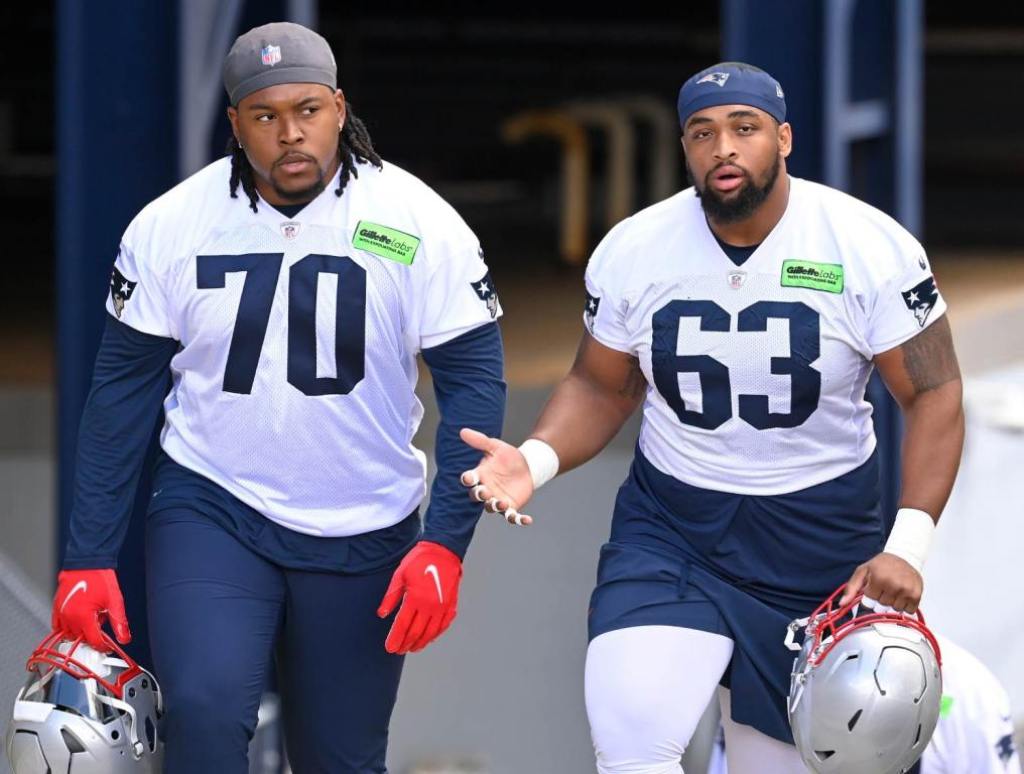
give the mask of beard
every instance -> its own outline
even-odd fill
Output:
[[[781,167],[780,155],[776,154],[772,165],[759,182],[753,180],[745,169],[746,181],[731,199],[723,199],[711,186],[709,181],[714,169],[709,172],[703,182],[703,187],[697,185],[688,163],[686,169],[689,180],[695,187],[697,196],[708,219],[720,224],[730,224],[744,220],[754,214],[767,198],[775,186]]]
[[[317,175],[315,181],[305,188],[299,189],[283,189],[271,174],[269,182],[275,193],[282,199],[289,202],[297,204],[311,201],[319,195],[325,188],[327,183],[324,172],[317,164]]]

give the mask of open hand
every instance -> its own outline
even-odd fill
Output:
[[[499,439],[493,438],[472,429],[463,428],[460,432],[461,439],[470,446],[483,452],[484,456],[476,468],[462,473],[461,482],[470,489],[470,497],[484,504],[485,510],[503,515],[509,524],[528,526],[533,522],[532,517],[518,511],[528,502],[534,491],[533,479],[525,458],[517,448]]]

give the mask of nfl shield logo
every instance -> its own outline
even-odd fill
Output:
[[[727,281],[730,288],[734,290],[737,290],[743,286],[746,277],[746,273],[742,271],[734,271],[727,274]]]
[[[261,49],[261,58],[262,64],[269,66],[275,65],[281,61],[281,50],[279,46],[269,45]]]
[[[301,224],[298,222],[285,222],[280,225],[282,234],[286,239],[291,240],[297,237],[299,233]]]

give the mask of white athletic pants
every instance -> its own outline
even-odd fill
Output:
[[[794,747],[731,720],[729,692],[717,687],[733,653],[733,641],[725,636],[672,626],[640,626],[611,631],[595,638],[588,648],[585,679],[586,704],[599,774],[681,774],[680,759],[705,709],[718,689],[725,735],[727,759],[730,774],[803,774],[807,771]]]

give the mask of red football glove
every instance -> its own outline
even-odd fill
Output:
[[[387,617],[402,599],[402,604],[385,642],[385,649],[390,653],[402,654],[421,650],[445,631],[455,617],[462,566],[460,559],[449,549],[439,544],[420,540],[404,558],[395,572],[378,610],[378,617]]]
[[[104,620],[108,620],[119,643],[126,644],[130,642],[131,636],[125,612],[123,598],[113,569],[93,569],[89,570],[64,570],[58,574],[58,588],[54,598],[51,624],[54,631],[60,630],[72,638],[82,637],[89,645],[102,653],[111,650],[104,642],[104,637],[101,627]]]

